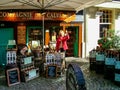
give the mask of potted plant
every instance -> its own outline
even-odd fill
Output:
[[[105,37],[103,37],[98,40],[98,44],[101,48],[106,49],[115,49],[119,50],[120,48],[120,36],[117,34],[120,32],[115,32],[115,30],[108,30],[107,32],[107,36]]]

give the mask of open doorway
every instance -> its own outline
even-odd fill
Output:
[[[69,49],[66,51],[66,55],[67,57],[76,56],[74,57],[78,56],[78,27],[76,26],[70,26],[65,29],[67,29],[70,36],[70,38],[67,42],[68,46]]]

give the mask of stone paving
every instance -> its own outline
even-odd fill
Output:
[[[5,77],[2,73],[2,76],[0,73],[0,90],[66,90],[66,78],[65,73],[63,76],[56,78],[50,78],[40,77],[30,81],[26,82],[27,83],[22,82],[19,84],[12,86],[8,87],[6,83]],[[115,85],[112,81],[104,79],[103,75],[97,74],[93,71],[90,71],[89,68],[89,61],[88,59],[84,59],[78,58],[68,57],[67,59],[66,57],[67,65],[70,63],[75,63],[79,64],[81,69],[82,69],[86,83],[87,90],[120,90],[120,86]]]
[[[76,58],[67,58],[67,64],[71,63],[75,63],[79,64],[83,72],[86,83],[87,90],[120,90],[120,86],[115,85],[114,82],[113,82],[109,80],[104,79],[104,76],[101,74],[96,74],[96,72],[95,71],[91,71],[89,68],[89,59],[84,59],[78,58],[80,59]]]

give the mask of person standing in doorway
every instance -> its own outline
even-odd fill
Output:
[[[65,34],[63,30],[60,30],[59,33],[59,35],[56,41],[56,48],[57,52],[65,52],[68,48],[67,44],[67,40],[70,38],[68,33],[66,29],[66,31]]]
[[[65,58],[66,54],[65,56],[66,52],[67,48],[68,50],[67,41],[69,38],[70,38],[68,33],[66,29],[66,31],[65,34],[63,30],[60,30],[59,33],[59,35],[56,41],[56,51],[59,52],[64,53],[63,57],[64,59],[63,58],[61,62],[62,66],[62,70],[61,74],[64,73],[65,67],[66,69],[66,63]]]

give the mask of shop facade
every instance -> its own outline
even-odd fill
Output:
[[[96,46],[98,46],[98,39],[102,38],[104,33],[102,32],[105,30],[115,30],[115,32],[119,32],[120,30],[120,19],[119,17],[120,9],[114,8],[109,8],[99,7],[91,6],[93,7],[86,8],[84,11],[85,15],[84,16],[85,20],[84,21],[84,34],[83,34],[85,38],[84,39],[82,44],[84,48],[83,51],[84,49],[83,53],[84,51],[83,57],[89,57],[89,52],[94,49],[96,49]]]
[[[66,30],[67,29],[70,35],[71,36],[72,36],[70,40],[72,40],[73,41],[68,41],[68,46],[70,46],[70,49],[66,52],[68,52],[67,56],[82,56],[82,47],[81,45],[82,41],[82,24],[80,23],[73,22],[72,24],[68,22],[64,22],[65,19],[75,14],[75,12],[73,11],[46,11],[44,15],[43,15],[37,10],[7,10],[5,11],[0,11],[0,48],[0,65],[5,65],[6,63],[6,48],[9,40],[14,40],[16,41],[16,45],[23,44],[29,45],[31,41],[35,41],[39,40],[39,43],[41,46],[43,48],[47,46],[48,46],[52,39],[51,36],[52,36],[52,32],[55,31],[57,35],[60,29]],[[74,33],[74,36],[71,35]],[[80,36],[81,38],[79,38]]]

